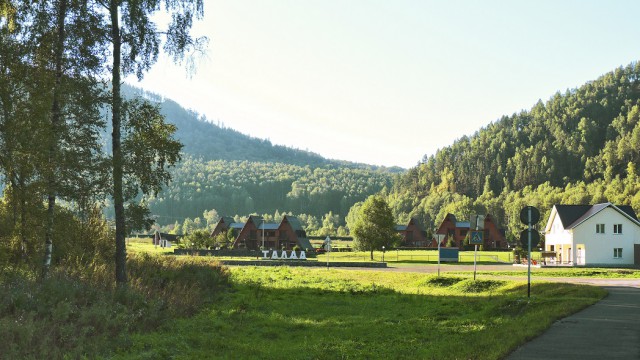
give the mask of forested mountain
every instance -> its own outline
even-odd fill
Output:
[[[604,75],[578,88],[555,94],[547,102],[539,101],[529,110],[503,117],[470,136],[464,136],[431,156],[425,156],[420,164],[399,178],[389,195],[397,214],[423,216],[432,226],[450,211],[463,218],[474,211],[490,212],[499,216],[504,224],[516,230],[519,225],[508,220],[517,218],[517,209],[511,207],[522,205],[525,197],[529,203],[539,204],[547,212],[551,202],[582,203],[609,201],[633,205],[636,211],[640,210],[636,173],[640,160],[640,64],[636,62]]]
[[[187,155],[173,172],[173,182],[155,198],[148,199],[150,206],[160,223],[164,224],[182,221],[186,216],[191,218],[201,216],[204,210],[215,209],[220,215],[247,215],[253,213],[291,212],[295,214],[307,214],[319,217],[329,212],[345,216],[353,204],[390,186],[392,182],[392,174],[381,170],[341,167],[331,165],[317,166],[301,166],[281,163],[215,160],[207,161]]]
[[[246,135],[220,124],[214,124],[205,117],[193,111],[185,109],[172,100],[163,98],[158,95],[125,84],[123,88],[127,97],[132,98],[140,96],[160,104],[162,113],[166,118],[168,123],[176,125],[178,129],[175,136],[184,144],[183,153],[208,161],[213,160],[268,162],[307,166],[317,166],[330,165],[353,168],[376,169],[379,168],[371,165],[348,162],[341,160],[327,159],[318,154],[311,152],[280,145],[274,145],[269,140],[261,139]],[[384,169],[391,172],[402,172],[401,168]]]
[[[184,144],[182,161],[171,171],[174,180],[155,197],[147,199],[149,207],[160,225],[180,223],[186,218],[195,218],[201,216],[205,210],[214,210],[221,215],[246,215],[254,213],[267,213],[272,214],[276,211],[309,215],[321,220],[322,216],[330,212],[340,217],[340,223],[344,224],[344,218],[353,204],[391,185],[394,174],[401,172],[400,168],[383,168],[337,160],[330,160],[314,153],[272,144],[267,140],[258,139],[214,124],[192,111],[186,110],[172,101],[130,86],[126,86],[126,95],[131,98],[141,96],[159,104],[167,122],[177,125],[176,138]]]

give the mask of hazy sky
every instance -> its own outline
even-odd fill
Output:
[[[528,109],[539,99],[546,101],[556,92],[576,87],[605,73],[640,58],[639,0],[606,0],[455,1],[361,0],[205,0],[205,19],[195,24],[193,33],[210,37],[207,55],[199,61],[196,74],[189,79],[184,69],[162,58],[141,83],[128,82],[165,96],[204,115],[210,120],[255,137],[270,139],[272,143],[313,151],[326,157],[380,165],[410,167],[462,136],[471,134],[502,116]]]

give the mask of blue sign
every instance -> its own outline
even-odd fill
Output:
[[[443,262],[458,262],[459,256],[459,249],[457,248],[441,248],[440,251],[439,256],[439,260]]]
[[[482,245],[483,243],[483,232],[481,231],[472,231],[471,234],[470,242],[468,242],[472,245]]]

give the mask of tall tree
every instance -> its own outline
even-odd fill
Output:
[[[389,248],[396,245],[400,239],[399,235],[395,230],[395,219],[388,204],[384,198],[378,195],[372,195],[362,205],[359,211],[357,219],[350,232],[354,237],[354,245],[357,249],[370,251],[371,260],[373,260],[373,251],[382,249],[383,246]]]
[[[31,78],[36,88],[30,98],[30,103],[41,103],[44,111],[36,113],[36,118],[41,119],[42,143],[42,160],[37,166],[46,197],[47,211],[45,227],[45,251],[43,271],[45,276],[51,264],[56,198],[60,196],[69,201],[80,203],[80,196],[89,193],[101,192],[93,180],[105,177],[100,175],[101,156],[99,152],[99,130],[105,124],[100,118],[100,93],[94,76],[100,71],[99,49],[100,41],[96,37],[101,31],[94,33],[97,17],[89,12],[84,3],[65,0],[41,1],[36,5],[29,1],[20,1],[21,11],[25,25],[22,40],[27,46],[29,53],[25,59],[27,67],[37,75]]]
[[[200,41],[193,40],[189,32],[194,18],[203,16],[203,0],[103,0],[97,0],[108,9],[111,33],[110,38],[112,49],[111,83],[112,87],[111,101],[112,119],[112,164],[113,198],[115,214],[116,250],[115,260],[116,266],[116,283],[121,284],[127,283],[126,264],[126,247],[125,242],[126,232],[125,205],[126,198],[124,181],[125,175],[125,154],[122,146],[123,104],[121,92],[121,76],[134,73],[140,78],[156,62],[162,37],[165,37],[164,50],[177,61],[183,60],[184,53],[204,44]],[[164,181],[169,179],[164,165],[171,165],[173,160],[177,159],[177,152],[174,157],[162,155],[151,159],[157,170],[155,174],[141,174],[141,172],[132,172],[132,177],[142,176],[140,190],[155,190],[155,188],[145,186],[143,181],[148,180],[147,176],[158,175],[157,180]],[[162,4],[171,15],[171,21],[165,32],[160,32],[151,18],[153,14],[161,10]],[[157,154],[164,154],[167,149],[157,148]],[[174,146],[170,151],[176,150]]]

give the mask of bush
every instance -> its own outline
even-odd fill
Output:
[[[456,284],[455,289],[460,291],[464,293],[479,293],[493,290],[502,286],[507,282],[496,280],[479,280],[467,279]]]
[[[114,270],[113,265],[94,261],[81,268],[78,259],[53,268],[46,280],[36,282],[36,274],[25,267],[4,268],[0,273],[0,339],[0,358],[92,358],[106,356],[112,351],[130,346],[129,333],[154,330],[160,325],[178,317],[191,315],[213,300],[227,287],[229,274],[226,269],[215,263],[194,260],[180,261],[174,257],[130,256],[128,263],[130,281],[129,286],[115,288],[114,282]]]

